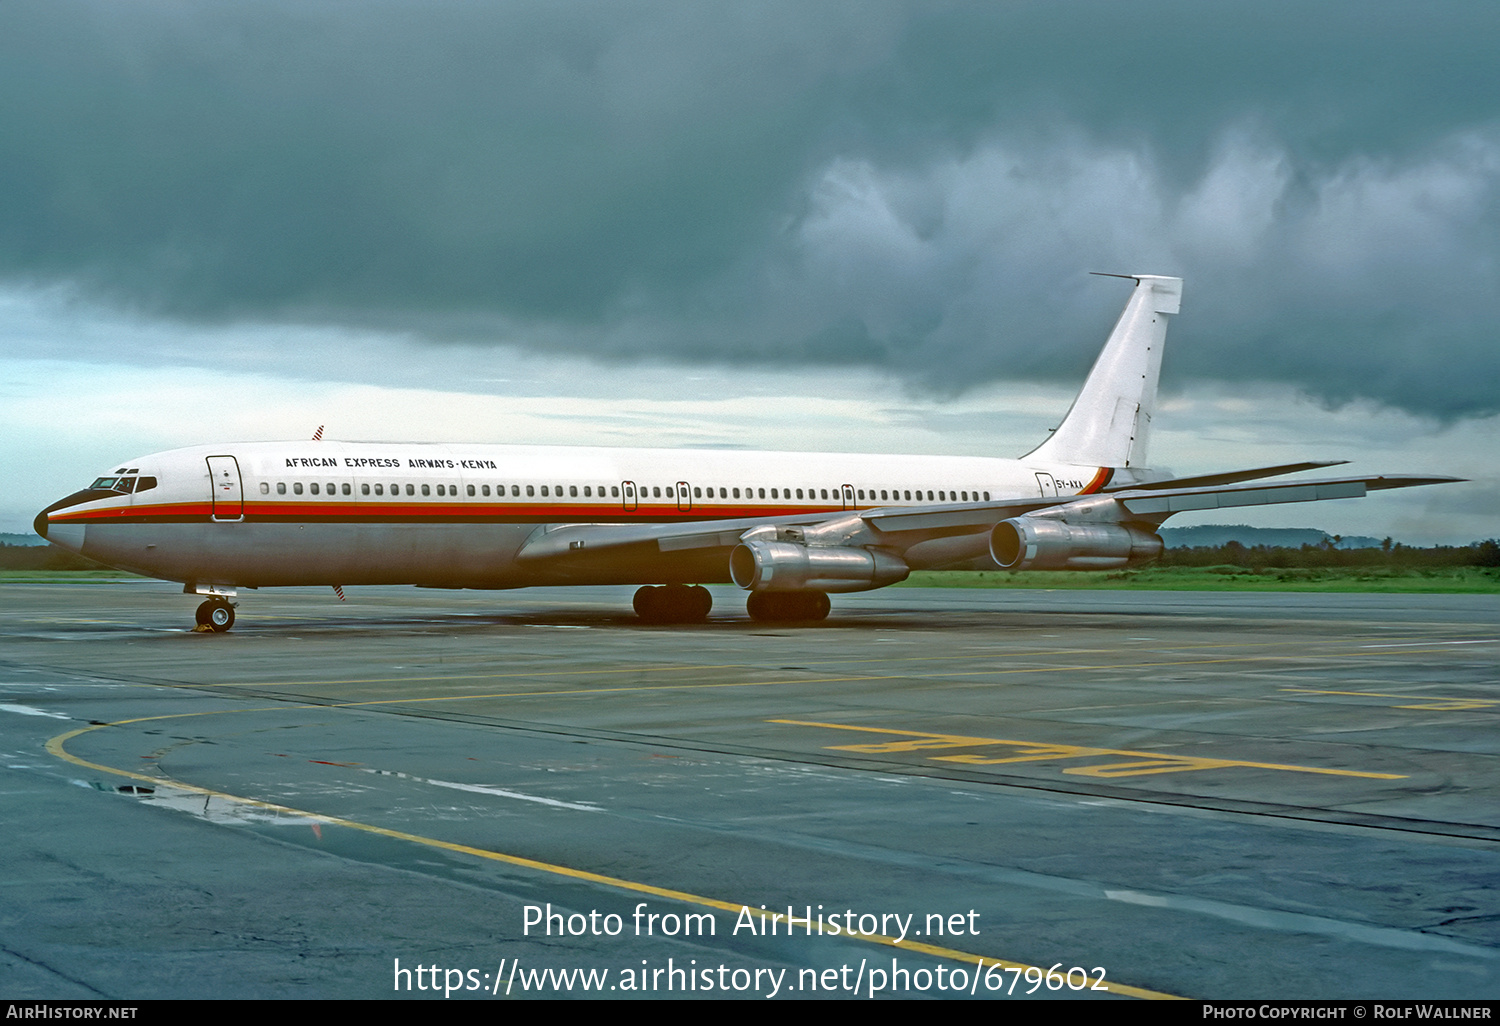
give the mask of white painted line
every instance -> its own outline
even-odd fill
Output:
[[[480,793],[539,803],[551,806],[591,812],[605,811],[596,805],[572,803],[481,785],[467,784],[429,779],[424,782],[434,785],[463,791]]]
[[[1481,639],[1479,640],[1449,641],[1439,641],[1364,645],[1360,648],[1429,647],[1439,645],[1459,645],[1492,644],[1500,641],[1500,639]]]
[[[23,705],[9,704],[0,704],[0,711],[10,712],[25,715],[38,716],[68,720],[72,718],[66,715],[43,710]]]

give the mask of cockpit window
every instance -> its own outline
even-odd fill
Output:
[[[148,490],[156,487],[158,483],[156,477],[150,476],[137,478],[126,476],[120,477],[102,477],[95,480],[91,486],[91,490],[100,490],[113,491],[126,494]]]

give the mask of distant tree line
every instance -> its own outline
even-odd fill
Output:
[[[39,570],[43,571],[98,570],[109,569],[103,564],[52,545],[31,546],[27,545],[12,545],[0,543],[0,570]]]
[[[1247,546],[1234,540],[1220,546],[1179,547],[1166,549],[1158,565],[1173,567],[1237,566],[1255,570],[1293,568],[1377,568],[1410,569],[1454,567],[1500,567],[1500,540],[1492,539],[1459,546],[1413,547],[1386,538],[1379,547],[1352,549],[1337,548],[1340,538],[1335,534],[1319,545],[1285,546]],[[19,546],[0,543],[0,570],[70,571],[110,569],[103,564],[53,546]]]
[[[1159,562],[1162,566],[1199,567],[1229,565],[1250,569],[1311,568],[1381,568],[1404,569],[1453,567],[1500,567],[1500,540],[1493,539],[1475,542],[1465,546],[1437,546],[1425,548],[1404,545],[1387,537],[1378,548],[1338,549],[1339,535],[1324,538],[1323,544],[1294,547],[1256,545],[1252,547],[1233,541],[1220,546],[1167,548]]]

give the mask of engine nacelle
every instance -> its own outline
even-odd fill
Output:
[[[1162,554],[1164,543],[1157,534],[1140,528],[1118,523],[1072,524],[1060,520],[1034,517],[1018,517],[998,523],[990,533],[990,555],[999,566],[1007,570],[1045,569],[1100,570],[1121,568],[1148,562]]]
[[[829,546],[807,546],[791,542],[751,540],[736,546],[730,557],[731,578],[739,587],[752,591],[789,591],[854,592],[882,587],[905,579],[910,571],[906,563],[896,557],[877,550]]]

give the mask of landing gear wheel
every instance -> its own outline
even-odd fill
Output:
[[[799,591],[795,592],[753,592],[747,600],[747,611],[752,620],[768,622],[814,622],[826,619],[831,609],[831,604],[827,594],[819,591]]]
[[[778,614],[780,607],[775,593],[759,592],[752,592],[747,599],[746,607],[748,614],[752,620],[760,622],[769,622],[781,619]]]
[[[636,613],[645,623],[676,623],[700,622],[706,618],[712,607],[712,597],[706,588],[699,586],[668,585],[661,587],[642,587],[634,594],[633,605]]]
[[[694,622],[699,622],[706,619],[712,608],[712,597],[708,589],[700,585],[696,585],[689,588],[690,614],[689,619]]]
[[[648,623],[658,622],[658,609],[660,603],[659,593],[661,589],[654,587],[643,587],[638,589],[633,598],[633,607],[635,612],[640,619]]]
[[[831,603],[827,594],[822,592],[808,592],[805,597],[805,619],[812,621],[824,621],[831,612]]]
[[[211,599],[200,604],[195,613],[196,623],[201,627],[205,627],[214,632],[226,632],[232,627],[235,617],[233,606],[221,599]]]

